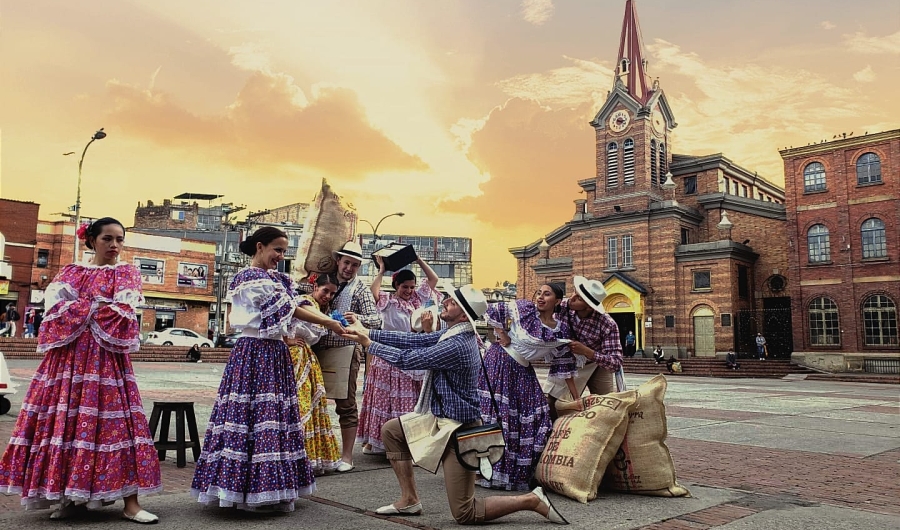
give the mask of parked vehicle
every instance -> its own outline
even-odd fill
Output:
[[[161,331],[156,331],[148,333],[145,341],[146,345],[183,346],[188,348],[196,344],[204,348],[209,348],[213,347],[213,342],[191,330],[182,328],[168,328]]]
[[[230,333],[226,335],[220,335],[217,342],[216,347],[221,348],[233,348],[237,339],[240,337],[240,333]]]

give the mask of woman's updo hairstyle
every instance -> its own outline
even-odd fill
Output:
[[[412,271],[408,269],[405,269],[398,271],[392,275],[392,287],[396,290],[399,285],[405,282],[410,280],[415,281],[416,277]]]
[[[84,236],[85,246],[89,249],[94,250],[94,246],[93,242],[102,232],[104,226],[109,225],[117,225],[121,227],[124,233],[125,229],[121,222],[111,217],[105,217],[94,221],[88,225],[84,231]]]
[[[336,275],[336,274],[328,272],[329,273],[315,273],[316,275],[314,282],[316,286],[320,287],[331,284],[332,285],[339,286],[340,284]]]
[[[260,228],[249,237],[240,243],[239,250],[244,254],[252,257],[256,255],[256,246],[258,242],[266,246],[276,239],[281,238],[287,239],[287,235],[281,229],[269,226]]]

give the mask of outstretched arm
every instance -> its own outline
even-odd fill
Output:
[[[433,290],[435,289],[438,283],[439,279],[438,275],[434,271],[422,258],[417,258],[417,263],[425,274],[429,287]]]
[[[374,278],[370,288],[373,298],[377,301],[380,295],[382,282],[385,271],[385,265],[382,257],[375,255],[374,258],[379,268],[378,272]]]

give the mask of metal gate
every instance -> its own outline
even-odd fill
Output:
[[[773,308],[754,310],[742,310],[737,313],[735,336],[735,350],[739,357],[757,358],[755,338],[757,333],[762,333],[767,342],[768,358],[789,359],[793,349],[792,324],[792,314],[789,307],[787,308]]]

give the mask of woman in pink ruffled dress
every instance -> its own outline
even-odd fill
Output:
[[[48,309],[39,332],[38,351],[44,355],[26,395],[9,443],[0,461],[0,492],[21,495],[25,509],[37,509],[60,505],[50,518],[61,519],[72,515],[77,508],[96,508],[123,498],[125,502],[123,517],[141,523],[155,523],[159,518],[141,508],[137,496],[162,491],[160,469],[129,355],[139,349],[139,328],[134,309],[143,302],[140,273],[133,265],[117,262],[126,235],[123,225],[110,217],[79,227],[78,235],[95,254],[88,264],[70,264],[63,268],[46,290],[45,303]]]
[[[371,357],[366,372],[366,381],[359,416],[357,443],[363,444],[363,454],[385,454],[385,448],[381,438],[381,428],[387,421],[413,411],[417,401],[425,371],[403,371],[376,357]],[[371,289],[383,321],[382,330],[411,332],[411,312],[431,301],[439,305],[442,296],[436,289],[439,278],[427,263],[420,258],[416,261],[426,276],[417,287],[415,274],[409,269],[396,272],[392,277],[392,286],[395,290],[395,294],[389,295],[381,290],[381,284],[385,269],[384,263],[379,256],[374,256],[380,269],[372,282]]]

